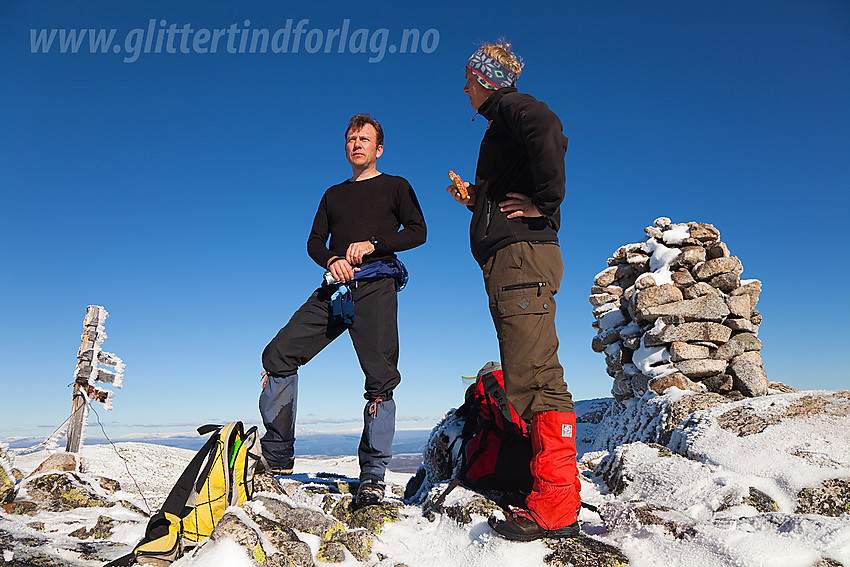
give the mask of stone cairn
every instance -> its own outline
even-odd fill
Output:
[[[646,237],[639,242],[621,246],[607,262],[608,267],[595,276],[589,299],[596,319],[592,326],[598,331],[592,342],[593,351],[605,354],[607,372],[614,380],[612,393],[618,402],[641,396],[651,389],[660,394],[672,385],[684,390],[754,397],[767,394],[769,382],[765,373],[760,352],[762,345],[757,336],[762,317],[756,308],[762,284],[757,280],[741,280],[743,266],[720,239],[720,232],[713,225],[694,222],[675,224],[663,216],[645,229]]]

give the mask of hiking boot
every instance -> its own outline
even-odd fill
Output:
[[[257,464],[255,470],[255,474],[268,473],[274,476],[290,476],[293,472],[293,466],[275,467],[267,466],[268,464],[265,459],[261,459]]]
[[[378,482],[365,481],[360,484],[355,501],[355,506],[360,507],[379,504],[384,498],[384,488]]]
[[[506,539],[517,541],[530,541],[541,538],[577,538],[581,531],[578,521],[558,529],[547,529],[536,522],[528,511],[521,509],[513,509],[501,518],[496,514],[490,516],[488,523],[495,532]]]

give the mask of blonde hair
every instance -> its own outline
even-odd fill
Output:
[[[500,39],[495,43],[485,43],[478,49],[488,56],[494,59],[518,77],[521,74],[524,63],[521,57],[511,51],[511,44],[504,39]]]

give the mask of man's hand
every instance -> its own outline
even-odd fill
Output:
[[[523,194],[510,192],[506,194],[507,200],[499,203],[500,212],[508,212],[507,218],[528,217],[541,217],[542,215],[534,204],[532,203],[531,198]]]
[[[344,258],[340,258],[334,261],[328,266],[328,270],[336,281],[346,283],[354,278],[354,272],[359,271],[359,268],[352,267],[350,263]]]
[[[351,243],[347,250],[345,258],[348,263],[352,266],[360,265],[363,261],[363,258],[371,254],[375,251],[374,245],[368,241],[364,241],[358,242]]]
[[[454,197],[457,202],[467,206],[472,206],[475,202],[475,186],[470,184],[469,182],[463,182],[467,190],[468,194],[468,198],[462,198],[457,188],[452,184],[447,187],[446,191]]]

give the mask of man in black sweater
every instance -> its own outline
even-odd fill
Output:
[[[404,178],[377,172],[376,161],[383,151],[383,133],[380,124],[367,114],[358,114],[351,119],[346,129],[346,157],[352,168],[352,178],[328,188],[320,202],[307,243],[308,253],[315,262],[327,270],[326,283],[316,290],[263,351],[262,362],[267,376],[260,399],[260,411],[267,431],[261,440],[263,454],[275,474],[291,474],[294,461],[294,449],[298,370],[347,329],[365,376],[364,427],[358,451],[361,471],[357,505],[380,503],[384,493],[383,480],[390,457],[395,424],[395,405],[392,392],[401,380],[398,370],[397,293],[407,280],[407,272],[394,253],[422,245],[426,239],[426,225],[413,189]]]
[[[463,197],[453,185],[446,190],[472,211],[470,234],[472,254],[482,268],[491,314],[498,336],[505,389],[513,408],[529,423],[533,454],[531,470],[535,485],[526,499],[526,508],[516,508],[490,518],[490,525],[499,534],[509,539],[524,541],[545,537],[573,537],[579,534],[580,485],[576,462],[574,407],[557,354],[554,298],[564,273],[557,233],[560,225],[560,206],[565,194],[565,157],[567,142],[559,119],[545,104],[513,88],[523,66],[508,43],[486,44],[467,60],[465,91],[473,108],[489,121],[480,149],[474,185],[468,184],[468,197]]]

